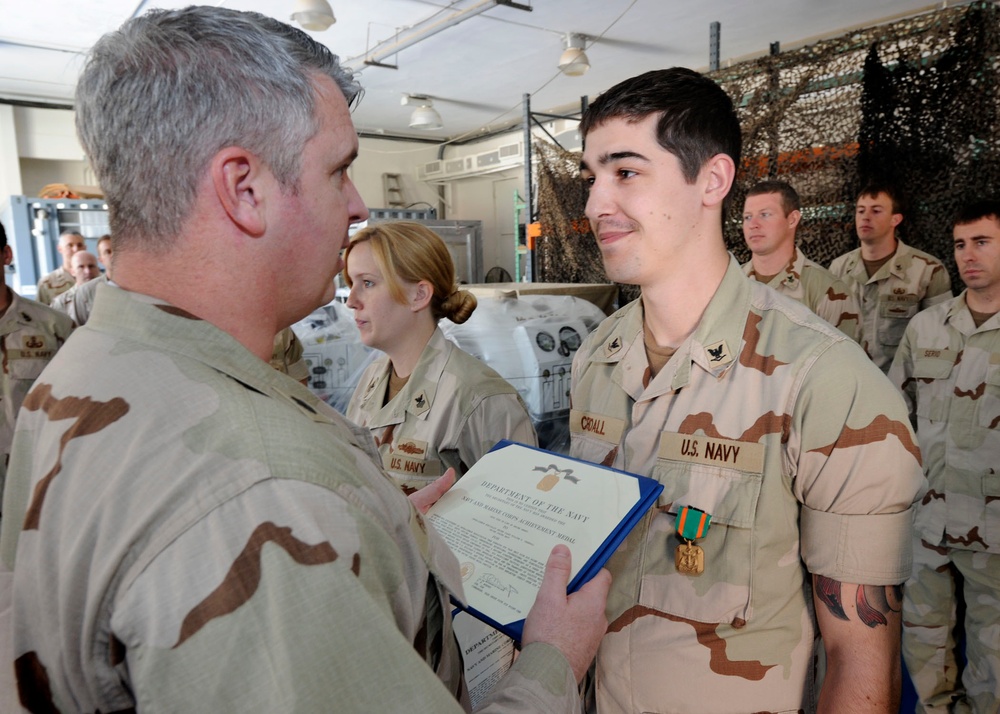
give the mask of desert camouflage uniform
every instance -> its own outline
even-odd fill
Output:
[[[810,572],[850,583],[882,585],[902,583],[910,572],[912,504],[924,487],[918,450],[900,397],[855,343],[803,307],[744,277],[734,259],[695,331],[649,384],[641,301],[637,300],[605,320],[580,348],[573,365],[572,455],[655,478],[665,486],[658,503],[608,562],[613,581],[608,603],[609,630],[599,650],[596,668],[597,711],[603,714],[646,712],[811,712],[815,706],[813,647],[817,632],[811,597]],[[712,515],[710,531],[698,544],[704,551],[704,572],[696,577],[679,573],[675,564],[677,510],[688,504]]]
[[[0,290],[6,290],[11,301],[7,309],[0,317],[0,353],[2,357],[2,374],[0,380],[0,485],[1,493],[17,415],[23,401],[35,380],[73,330],[72,320],[48,307],[21,297],[5,285],[0,284]]]
[[[42,277],[37,284],[37,289],[36,300],[44,305],[49,306],[55,297],[71,289],[75,284],[75,279],[73,275],[61,265],[55,270]]]
[[[77,325],[81,326],[86,323],[92,311],[96,295],[97,285],[111,281],[106,273],[79,286],[75,286],[65,293],[57,297],[52,306],[56,309],[61,309],[58,305],[65,303],[63,310],[71,317]]]
[[[308,367],[303,357],[303,345],[290,327],[282,330],[275,337],[274,345],[270,363],[272,367],[288,375],[300,383],[309,378]]]
[[[1000,313],[976,328],[963,295],[916,315],[909,324],[888,376],[903,389],[917,432],[930,489],[917,508],[914,550],[914,573],[905,586],[903,652],[916,689],[926,712],[968,711],[997,713],[1000,702]],[[966,652],[969,661],[959,685],[953,632],[956,622],[956,570],[964,581]],[[949,706],[954,698],[960,703]]]
[[[74,285],[70,289],[55,296],[48,305],[51,308],[63,314],[69,314],[69,306],[74,296],[76,290],[78,286]]]
[[[272,367],[300,381],[308,378],[308,368],[303,357],[303,346],[291,328],[286,328],[276,335],[270,362]],[[101,276],[75,287],[56,298],[52,307],[67,313],[77,325],[86,324],[93,309],[98,284],[111,282],[106,273]],[[65,307],[59,308],[64,303]]]
[[[391,368],[387,356],[376,360],[363,373],[348,408],[347,417],[356,423],[370,429],[381,454],[383,467],[407,493],[420,489],[453,466],[459,477],[500,440],[507,439],[533,446],[537,444],[535,431],[522,400],[513,387],[493,370],[446,339],[440,329],[436,329],[420,357],[407,383],[391,402],[383,406]]]
[[[859,248],[837,258],[830,264],[830,272],[848,283],[853,282],[862,313],[861,343],[876,365],[884,372],[888,372],[893,357],[909,321],[917,312],[952,298],[950,276],[940,260],[922,251],[913,248],[897,239],[897,248],[894,256],[869,279]]]
[[[837,328],[857,343],[860,339],[860,308],[856,297],[848,284],[842,281],[820,265],[809,259],[796,247],[792,259],[786,267],[767,284],[780,293],[805,305],[816,314]],[[755,272],[751,261],[741,266],[745,275],[755,277]]]
[[[458,650],[451,633],[448,593],[462,593],[457,561],[377,465],[369,434],[348,423],[297,382],[271,368],[214,326],[151,298],[102,285],[93,316],[50,365],[26,399],[16,435],[5,502],[9,514],[0,537],[4,582],[12,582],[13,662],[23,700],[32,711],[309,712],[459,712],[462,686]],[[549,645],[529,645],[494,694],[494,711],[577,711],[580,699],[566,658]]]

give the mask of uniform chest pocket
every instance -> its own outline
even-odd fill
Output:
[[[912,371],[912,377],[915,381],[917,393],[916,414],[920,417],[933,421],[940,421],[947,418],[950,386],[948,380],[954,367],[954,359],[942,350],[940,356],[915,356]]]
[[[993,353],[990,358],[985,383],[984,393],[978,405],[979,416],[978,421],[979,425],[984,428],[1000,430],[1000,353]]]
[[[658,459],[653,476],[664,485],[649,531],[639,597],[640,604],[662,612],[705,623],[732,623],[738,627],[752,616],[752,577],[754,570],[754,554],[753,541],[755,518],[762,480],[762,475],[731,468],[663,459]],[[679,573],[675,564],[675,551],[682,542],[676,533],[676,515],[683,506],[691,506],[712,515],[711,524],[707,535],[696,542],[704,553],[704,572],[696,576]]]
[[[24,355],[14,358],[8,354],[9,359],[8,363],[8,367],[10,374],[13,379],[26,380],[34,381],[41,374],[50,359]]]
[[[919,298],[915,295],[884,295],[879,297],[879,312],[881,317],[903,319],[907,320],[913,317],[919,310]]]
[[[571,409],[569,422],[571,441],[571,452],[573,457],[597,464],[611,465],[618,450],[619,444],[626,427],[624,420],[593,413]]]
[[[898,345],[901,341],[909,321],[919,310],[919,297],[907,295],[899,296],[892,295],[880,297],[878,308],[880,319],[878,329],[878,339],[881,344],[890,345]]]

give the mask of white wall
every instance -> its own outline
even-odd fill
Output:
[[[18,162],[17,135],[14,116],[14,106],[0,104],[0,213],[6,207],[7,203],[6,197],[13,194],[17,195],[22,193],[22,186],[20,170]]]
[[[504,267],[513,277],[514,271],[514,238],[515,234],[513,204],[514,191],[523,196],[523,169],[512,169],[503,172],[475,178],[470,178],[452,182],[450,218],[457,219],[479,220],[483,221],[483,274],[494,266]]]
[[[42,188],[49,184],[60,183],[79,185],[92,185],[95,181],[85,162],[81,161],[68,161],[22,158],[20,162],[20,169],[22,189],[19,193],[26,196],[33,197],[38,196]]]
[[[10,195],[36,195],[45,184],[62,183],[89,185],[95,182],[84,160],[84,154],[76,136],[73,112],[67,110],[32,108],[0,104],[0,211],[7,206]]]
[[[514,277],[516,256],[515,245],[516,227],[514,223],[514,198],[515,190],[522,202],[526,201],[524,178],[524,164],[504,171],[477,177],[460,179],[449,182],[451,193],[449,218],[475,219],[483,220],[483,274],[494,266],[503,267]],[[523,129],[509,131],[480,142],[446,147],[444,157],[446,159],[489,151],[500,146],[523,140]],[[558,120],[545,124],[562,142],[572,142],[577,123],[570,120]],[[552,141],[538,128],[533,130],[536,139]],[[579,139],[575,139],[575,147],[579,147]],[[522,215],[521,221],[525,222],[528,216]]]
[[[74,122],[74,113],[68,110],[14,107],[15,123],[17,130],[17,141],[18,157],[23,158],[80,162],[84,161],[84,152],[77,139]]]
[[[435,187],[417,179],[415,167],[437,158],[438,145],[432,144],[363,137],[360,141],[359,157],[349,172],[367,206],[371,208],[387,208],[388,204],[383,189],[383,173],[400,174],[401,199],[407,205],[423,202],[429,203],[433,208],[438,208],[438,194]],[[426,208],[426,206],[415,206],[415,208]]]

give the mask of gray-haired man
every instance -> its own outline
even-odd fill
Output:
[[[462,594],[458,562],[379,467],[369,436],[334,413],[302,385],[268,366],[276,333],[331,299],[349,224],[368,215],[348,172],[359,148],[348,107],[360,90],[330,52],[298,30],[263,16],[215,7],[143,14],[96,44],[78,86],[77,129],[107,198],[114,238],[114,285],[100,285],[91,317],[26,398],[14,445],[0,549],[5,567],[13,567],[13,662],[21,703],[33,711],[389,711],[458,712],[466,698],[449,617],[449,594]],[[494,711],[576,711],[577,687],[603,632],[607,572],[570,598],[565,595],[567,550],[556,549],[525,631],[523,652],[488,702]]]

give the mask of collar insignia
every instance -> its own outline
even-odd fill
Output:
[[[714,344],[706,346],[706,351],[709,363],[714,366],[720,366],[726,364],[734,360],[725,339]]]
[[[411,411],[416,414],[421,414],[425,412],[429,409],[429,402],[424,391],[422,390],[411,399]]]

